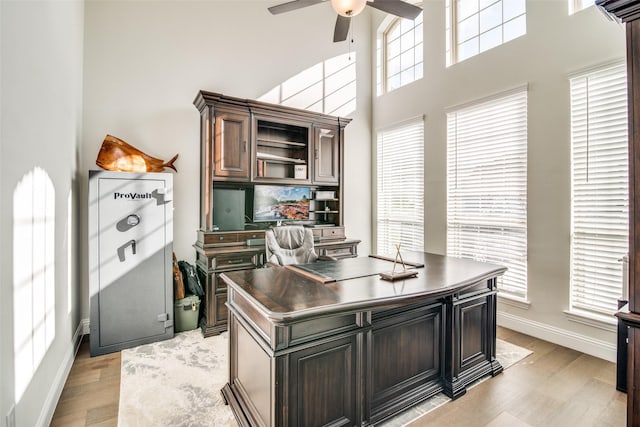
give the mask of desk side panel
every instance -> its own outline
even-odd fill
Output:
[[[442,320],[444,306],[439,302],[403,311],[390,310],[388,316],[381,316],[380,312],[376,313],[370,337],[371,368],[369,372],[371,376],[370,398],[371,404],[371,421],[375,423],[392,415],[403,408],[435,395],[442,390],[440,377],[441,373],[442,332],[443,324]]]

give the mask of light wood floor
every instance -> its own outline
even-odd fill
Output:
[[[482,382],[470,389],[459,399],[444,405],[410,424],[410,427],[434,426],[495,427],[525,427],[529,426],[560,427],[605,427],[626,425],[626,394],[616,391],[616,364],[503,328],[499,328],[497,337],[533,351],[527,358],[493,378]]]
[[[469,390],[466,395],[435,410],[409,425],[411,427],[434,426],[487,427],[525,427],[529,426],[588,427],[626,426],[626,394],[616,391],[615,386],[616,371],[615,364],[500,327],[497,337],[517,345],[531,349],[534,353],[494,378],[480,383]],[[81,345],[53,417],[51,426],[117,426],[121,360],[119,353],[90,358],[88,340],[84,340]]]
[[[84,426],[117,426],[120,380],[121,357],[119,352],[101,356],[90,357],[88,336],[85,336],[81,344],[57,405],[52,421],[51,426],[67,427]]]

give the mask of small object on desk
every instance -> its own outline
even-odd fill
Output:
[[[414,270],[407,270],[405,263],[400,252],[400,243],[396,247],[396,258],[395,256],[393,267],[391,272],[385,272],[379,273],[380,277],[384,280],[391,281],[399,280],[416,277],[418,275],[418,271]],[[398,260],[399,259],[403,267],[403,271],[399,272],[395,271]]]

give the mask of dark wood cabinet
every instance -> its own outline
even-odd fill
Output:
[[[630,213],[629,230],[629,304],[619,312],[618,316],[628,328],[627,360],[627,426],[640,427],[640,371],[638,367],[640,359],[640,228],[640,107],[635,105],[640,103],[640,0],[596,0],[596,5],[615,18],[625,23],[626,29],[627,59],[628,109],[629,131],[629,209]]]
[[[469,288],[465,292],[448,297],[447,306],[451,307],[452,316],[447,318],[446,331],[454,336],[452,350],[445,361],[444,375],[446,380],[445,392],[455,399],[466,392],[466,385],[490,373],[494,375],[502,371],[502,368],[496,359],[495,338],[497,330],[496,321],[496,295],[497,289],[496,280],[492,279]]]
[[[341,146],[339,143],[339,130],[336,128],[315,128],[314,146],[314,183],[319,184],[329,184],[338,185],[340,178],[340,161],[341,155],[340,150]]]
[[[249,154],[250,148],[249,131],[250,117],[248,113],[237,112],[230,110],[221,109],[215,112],[213,163],[214,179],[232,179],[249,180]]]
[[[200,227],[195,245],[198,269],[205,290],[204,317],[202,329],[205,336],[217,334],[227,329],[227,288],[218,277],[223,272],[263,267],[264,262],[264,230],[277,223],[253,222],[253,190],[259,185],[298,186],[308,187],[312,195],[321,192],[326,195],[318,200],[310,200],[309,219],[303,223],[313,228],[318,254],[340,258],[357,257],[357,246],[360,240],[346,238],[343,222],[343,178],[342,173],[344,130],[350,119],[333,116],[247,99],[242,99],[200,90],[193,103],[201,114],[200,213]]]
[[[287,382],[288,398],[283,399],[283,408],[289,412],[282,417],[282,422],[277,422],[273,425],[286,425],[283,420],[298,420],[288,425],[309,426],[343,426],[347,427],[359,425],[358,400],[358,382],[361,375],[358,362],[361,349],[358,343],[361,342],[361,333],[356,333],[317,345],[306,347],[280,357],[276,363],[288,367],[284,377]]]
[[[227,286],[220,278],[221,273],[238,270],[258,268],[264,265],[264,246],[238,246],[238,239],[255,239],[264,238],[264,232],[258,233],[249,233],[220,233],[215,236],[218,243],[211,243],[205,246],[198,242],[194,245],[196,250],[196,265],[200,280],[203,285],[205,292],[203,317],[201,321],[200,326],[205,337],[216,335],[227,330],[228,311],[226,306],[227,298]]]
[[[370,372],[372,372],[369,399],[370,403],[370,420],[373,424],[394,414],[406,406],[408,402],[416,403],[423,399],[424,393],[431,394],[437,388],[441,373],[441,340],[444,315],[444,307],[440,302],[429,305],[412,307],[405,307],[375,312],[373,316],[373,327],[368,338],[371,345]]]

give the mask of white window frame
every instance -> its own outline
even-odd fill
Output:
[[[569,11],[569,15],[571,15],[587,8],[595,5],[595,0],[568,0]]]
[[[376,222],[375,249],[378,254],[395,254],[395,245],[401,245],[402,250],[424,251],[424,119],[423,116],[377,131],[376,168]]]
[[[509,270],[497,281],[501,295],[523,303],[527,303],[527,87],[523,86],[496,96],[449,110],[447,114],[447,255],[494,263],[505,266]]]
[[[571,109],[571,267],[570,302],[569,314],[577,315],[611,324],[616,323],[612,315],[617,309],[617,299],[622,296],[625,278],[622,260],[628,252],[629,226],[627,89],[626,70],[624,62],[619,62],[569,76]]]
[[[414,20],[405,19],[396,17],[384,21],[382,25],[383,30],[378,33],[377,42],[377,64],[376,69],[377,95],[379,96],[397,89],[424,78],[424,38],[423,11],[419,16]],[[388,64],[389,46],[387,37],[394,27],[406,23],[413,22],[412,28],[400,34],[399,40],[403,38],[402,34],[408,35],[411,31],[413,34],[413,42],[410,47],[400,45],[400,70],[394,75],[399,75],[402,81],[402,74],[413,70],[413,78],[399,84],[399,86],[391,88],[389,82],[389,73]],[[414,52],[413,59],[410,64],[403,67],[401,58],[403,53],[408,53],[411,49]],[[421,5],[421,3],[416,3],[416,5]]]
[[[483,0],[478,0],[478,11],[464,18],[464,21],[478,15],[478,30],[477,35],[468,38],[464,42],[472,41],[477,39],[478,45],[478,52],[461,59],[460,58],[460,44],[458,38],[458,15],[457,8],[458,0],[445,0],[445,9],[446,19],[445,23],[446,51],[446,65],[449,66],[464,61],[519,37],[525,36],[527,31],[526,24],[526,3],[524,13],[504,19],[504,3],[514,0],[493,0],[491,4],[482,6]],[[501,16],[499,25],[490,28],[482,29],[480,20],[481,14],[497,4],[500,3]],[[512,36],[505,34],[505,26],[519,19],[524,20],[524,32],[518,35]],[[500,42],[496,44],[492,44],[483,48],[482,45],[482,36],[487,35],[491,32],[496,30],[500,30]]]

